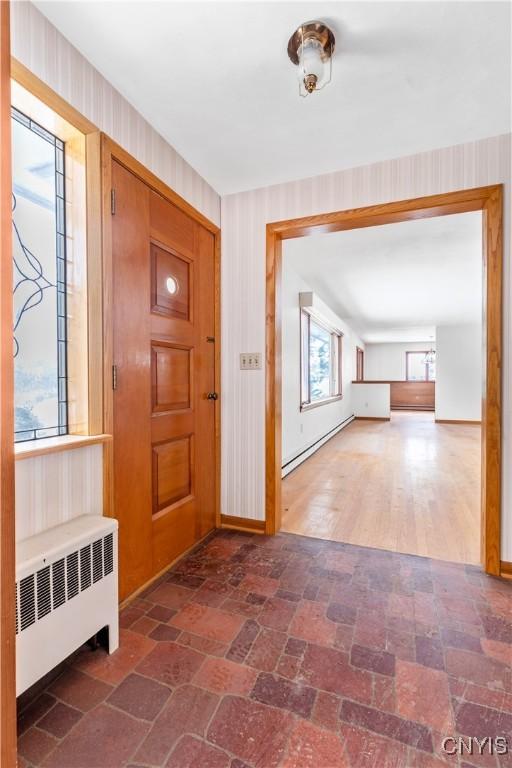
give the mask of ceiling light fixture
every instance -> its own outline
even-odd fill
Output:
[[[304,97],[313,92],[320,90],[331,81],[332,67],[332,56],[334,52],[335,42],[334,33],[321,21],[311,21],[302,24],[293,34],[288,43],[288,55],[293,64],[298,67],[299,79],[299,94]]]
[[[431,348],[425,355],[425,356],[422,361],[424,364],[428,364],[433,363],[436,361],[436,352],[431,346]]]

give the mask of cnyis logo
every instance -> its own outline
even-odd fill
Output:
[[[509,747],[507,738],[502,735],[497,737],[484,737],[480,738],[476,737],[447,737],[442,740],[442,748],[445,753],[449,755],[462,755],[466,754],[473,755],[481,755],[485,754],[496,755],[504,755],[509,753]]]

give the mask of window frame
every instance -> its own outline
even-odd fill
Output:
[[[111,436],[104,434],[103,317],[102,248],[101,133],[96,126],[85,118],[16,60],[12,58],[11,77],[11,105],[63,141],[68,152],[65,159],[67,192],[66,219],[71,225],[66,235],[67,281],[67,384],[68,422],[67,434],[55,437],[44,437],[29,441],[20,441],[15,444],[15,458],[25,458],[45,452],[53,452],[70,449],[89,440],[107,442]]]
[[[67,239],[66,224],[67,192],[65,160],[66,156],[66,143],[60,136],[46,128],[16,107],[11,104],[11,121],[15,121],[27,130],[31,131],[55,148],[55,233],[56,237],[55,246],[56,278],[55,276],[56,302],[55,342],[57,362],[56,370],[57,400],[57,423],[49,426],[35,427],[31,429],[17,430],[15,422],[14,440],[16,444],[42,440],[52,437],[61,437],[69,434],[68,403],[68,336],[67,329],[68,323],[67,300],[68,289],[67,270]],[[13,224],[18,241],[24,250],[22,235],[15,224],[13,211]],[[22,319],[25,310],[22,310],[14,327],[15,333],[18,324]],[[13,288],[13,301],[16,290],[23,281],[18,281]],[[14,335],[16,352],[15,357],[19,354],[20,348]],[[14,269],[16,275],[16,269],[25,277],[16,261]],[[36,434],[39,432],[48,433],[56,430],[55,434]],[[13,200],[17,199],[13,189]]]
[[[306,411],[339,400],[343,398],[342,374],[343,366],[343,333],[318,314],[303,307],[300,310],[300,412]],[[310,362],[310,352],[311,322],[315,323],[330,334],[331,346],[331,359],[335,359],[334,366],[331,365],[330,376],[330,395],[312,400],[311,395]]]
[[[355,379],[358,383],[364,381],[364,349],[356,345],[356,375]]]
[[[437,378],[429,378],[429,363],[427,362],[424,363],[425,371],[425,379],[413,379],[409,378],[409,355],[420,355],[426,356],[430,350],[410,350],[406,352],[406,381],[417,382],[435,382]]]

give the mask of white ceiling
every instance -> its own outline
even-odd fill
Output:
[[[510,4],[506,2],[203,2],[125,2],[67,1],[59,2],[35,1],[36,5],[219,193],[223,194],[288,181],[504,133],[510,131]],[[288,38],[300,23],[315,17],[330,23],[337,38],[331,85],[307,98],[299,98],[296,70],[286,56]]]
[[[436,325],[480,322],[482,314],[482,263],[481,212],[476,212],[398,223],[283,241],[283,257],[309,284],[318,295],[368,343],[411,341],[427,341],[434,337]]]

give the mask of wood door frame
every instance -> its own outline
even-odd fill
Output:
[[[500,553],[501,513],[501,437],[502,299],[503,225],[503,188],[501,184],[394,202],[270,223],[266,226],[266,414],[265,419],[266,441],[266,481],[265,494],[267,535],[276,533],[281,525],[281,436],[282,424],[281,401],[281,299],[282,240],[311,235],[474,211],[482,210],[484,307],[483,312],[483,344],[485,364],[482,403],[482,503],[482,564],[488,574],[501,575]]]
[[[101,133],[101,176],[102,198],[103,306],[103,379],[104,431],[113,435],[114,421],[114,409],[112,383],[113,345],[113,270],[112,251],[111,184],[112,162],[116,161],[136,176],[149,187],[196,221],[214,236],[214,311],[215,355],[215,391],[220,394],[220,357],[221,353],[220,296],[220,271],[221,261],[220,239],[221,235],[220,228],[198,211],[125,150],[106,135]],[[220,398],[214,402],[215,414],[215,518],[216,528],[221,526],[220,496],[221,470],[221,413]],[[104,512],[106,516],[114,517],[113,440],[104,447]]]
[[[365,350],[362,348],[356,345],[356,381],[364,381],[364,358]],[[359,379],[359,360],[361,357],[361,376]]]

